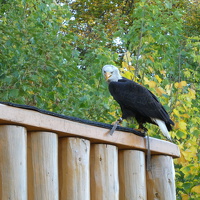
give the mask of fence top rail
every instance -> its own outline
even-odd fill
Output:
[[[108,134],[109,129],[73,121],[42,113],[33,110],[15,107],[3,104],[0,104],[0,125],[17,125],[26,127],[27,131],[45,131],[53,132],[57,133],[59,137],[79,137],[89,139],[93,143],[100,143],[111,144],[115,145],[120,149],[134,149],[141,150],[147,152],[147,138],[136,135],[132,133],[116,130],[112,136]],[[172,156],[174,158],[180,157],[180,152],[179,148],[176,144],[166,141],[150,137],[150,149],[152,154],[159,154]]]

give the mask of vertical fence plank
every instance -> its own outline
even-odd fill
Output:
[[[28,194],[29,200],[58,200],[58,139],[56,133],[46,132],[29,132],[28,135]]]
[[[175,183],[175,174],[173,161],[172,157],[168,156],[158,155],[153,155],[152,158],[151,162],[152,166],[152,170],[147,172],[147,193],[148,199],[168,200],[176,200]]]
[[[119,172],[120,192],[120,200],[131,200],[135,199],[140,200],[145,200],[147,199],[146,188],[146,181],[145,160],[145,153],[141,151],[133,150],[121,150],[123,151],[119,151]]]
[[[118,170],[118,150],[116,146],[104,144],[93,144],[91,147],[91,174],[90,172],[91,178],[91,200],[118,200],[119,198],[119,191]]]
[[[90,141],[89,141],[85,139],[69,137],[70,138],[60,138],[59,141],[59,172],[60,194],[60,199],[63,200],[90,200],[90,187],[89,170],[90,162],[89,164],[90,148]]]
[[[0,199],[5,200],[27,200],[27,170],[26,165],[27,161],[26,157],[27,153],[27,137],[26,130],[24,127],[12,125],[1,125],[0,128]]]

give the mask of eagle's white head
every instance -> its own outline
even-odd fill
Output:
[[[118,68],[112,65],[106,65],[102,68],[102,72],[107,82],[116,82],[120,79],[122,79],[122,77],[119,72]]]

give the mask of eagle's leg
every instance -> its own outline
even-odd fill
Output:
[[[112,123],[112,125],[116,124],[117,122],[118,124],[122,123],[123,119],[121,116],[120,118]]]
[[[112,128],[109,132],[109,134],[112,135],[116,129],[117,127],[123,120],[124,119],[120,118],[115,122],[114,123]]]
[[[139,124],[139,128],[137,129],[133,129],[142,133],[145,133],[149,130],[142,125],[144,124]]]

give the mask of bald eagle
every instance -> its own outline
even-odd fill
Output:
[[[165,109],[159,101],[156,96],[147,89],[139,84],[131,80],[125,78],[120,75],[118,68],[112,65],[106,65],[102,68],[102,72],[105,77],[106,81],[108,82],[109,90],[114,99],[117,101],[121,108],[122,116],[119,121],[121,121],[128,118],[133,117],[135,118],[139,125],[139,131],[145,132],[148,130],[142,125],[146,122],[157,125],[160,129],[164,136],[171,140],[170,134],[169,133],[172,129],[173,122],[170,118],[168,114]]]

